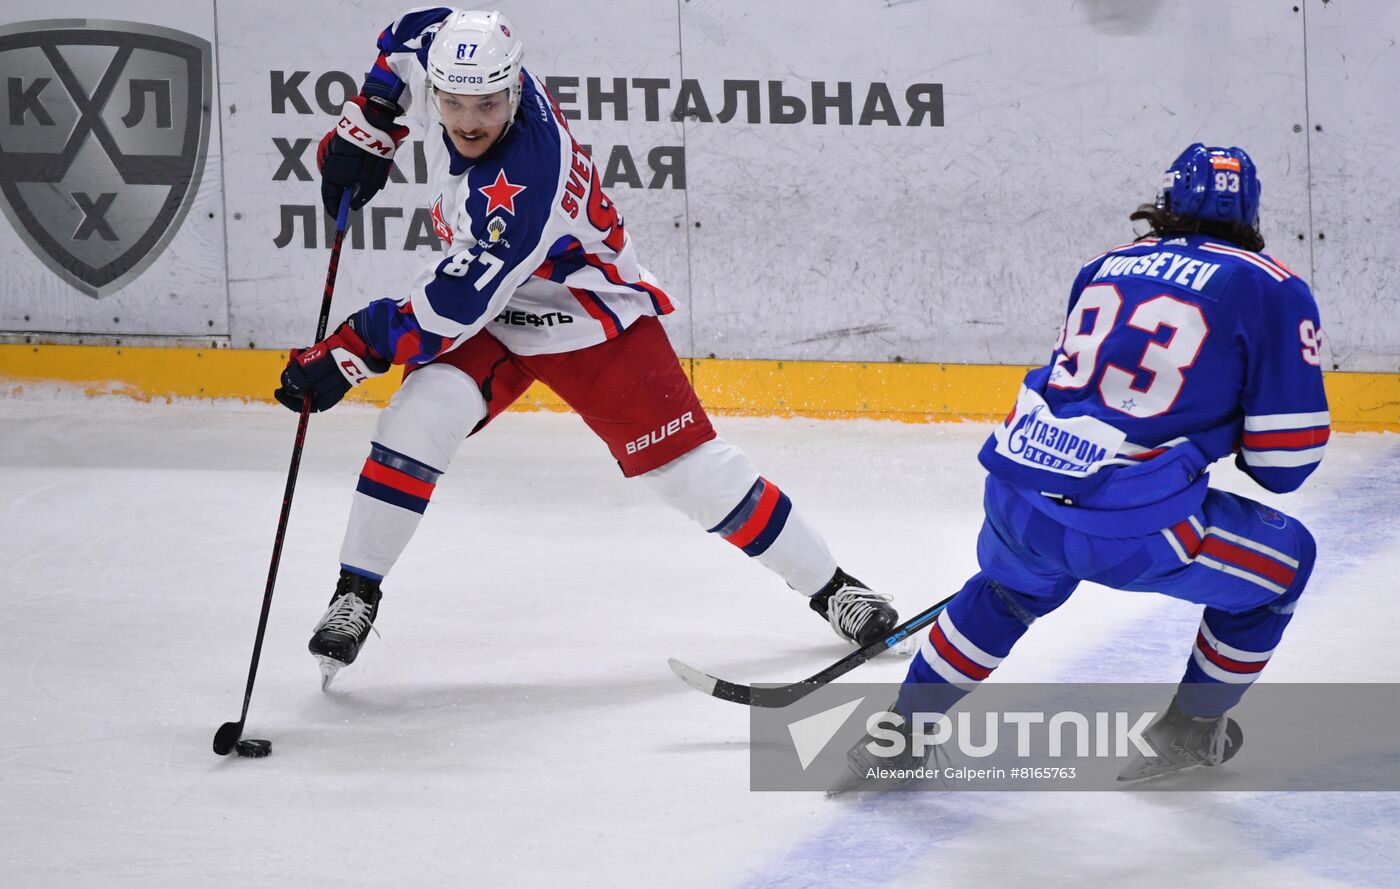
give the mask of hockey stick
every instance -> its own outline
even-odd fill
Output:
[[[944,609],[954,596],[949,596],[894,629],[889,636],[852,653],[804,680],[784,685],[770,686],[753,686],[730,682],[698,670],[674,658],[668,659],[668,664],[676,675],[693,688],[714,697],[754,707],[782,708],[795,702],[896,645],[905,638],[930,624]]]
[[[279,521],[274,541],[271,559],[247,680],[241,715],[237,722],[226,722],[217,731],[213,741],[213,751],[220,756],[227,755],[241,738],[256,677],[287,526],[307,430],[313,394],[309,390],[304,397],[297,428]],[[347,226],[351,196],[351,190],[347,189],[343,195],[336,222],[336,232],[330,257],[316,335],[313,342],[319,342],[325,337],[342,245]]]

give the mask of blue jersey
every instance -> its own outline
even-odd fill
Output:
[[[437,192],[430,202],[434,226],[446,254],[425,267],[404,296],[376,301],[361,311],[356,326],[373,350],[397,364],[424,364],[486,329],[517,355],[576,351],[615,338],[640,317],[673,312],[674,302],[640,261],[621,214],[601,187],[599,171],[568,130],[564,116],[539,79],[523,69],[518,113],[500,141],[475,162],[457,153],[435,113],[425,65],[429,46],[452,9],[441,7],[408,12],[379,34],[377,59],[367,75],[362,92],[398,101],[423,135],[429,182]]]
[[[982,449],[980,461],[994,475],[1023,489],[1040,510],[1069,525],[1102,535],[1131,536],[1165,528],[1198,509],[1205,495],[1207,467],[1233,452],[1238,466],[1271,492],[1294,491],[1321,461],[1330,426],[1321,370],[1321,328],[1316,304],[1306,283],[1270,257],[1199,235],[1165,239],[1147,238],[1103,253],[1083,266],[1072,288],[1067,316],[1049,363],[1027,374],[1015,408]]]

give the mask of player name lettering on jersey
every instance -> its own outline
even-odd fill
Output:
[[[592,163],[590,157],[575,140],[572,144],[573,156],[568,179],[560,203],[561,208],[573,218],[577,218],[579,213],[579,202],[585,199],[592,174]]]
[[[1200,292],[1222,266],[1218,263],[1207,262],[1170,251],[1158,251],[1139,256],[1111,256],[1104,261],[1092,280],[1097,281],[1104,278],[1133,275],[1161,279]]]

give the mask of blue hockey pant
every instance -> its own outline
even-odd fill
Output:
[[[1033,621],[1064,603],[1082,580],[1121,590],[1155,592],[1205,605],[1178,695],[1181,708],[1192,715],[1217,715],[1235,705],[1269,660],[1279,641],[1312,570],[1316,550],[1312,536],[1297,520],[1242,496],[1211,489],[1198,512],[1166,529],[1140,537],[1118,538],[1095,536],[1067,527],[1033,507],[1020,492],[994,477],[988,479],[985,494],[986,517],[977,542],[980,571],[965,583],[930,629],[910,667],[900,699],[901,713],[929,709],[916,703],[915,683],[951,683],[936,698],[950,704],[990,675]]]

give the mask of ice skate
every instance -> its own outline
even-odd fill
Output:
[[[373,625],[381,593],[378,581],[342,569],[336,588],[327,611],[314,630],[308,646],[309,651],[317,657],[322,675],[322,690],[327,690],[332,680],[341,668],[354,662]]]
[[[888,751],[890,742],[867,734],[847,751],[846,758],[847,771],[825,792],[828,797],[851,793],[892,791],[934,776],[934,769],[929,766],[930,758],[936,758],[941,748],[934,746],[920,754],[915,754],[910,723],[904,721],[898,726],[892,726],[903,739],[902,751],[897,755],[880,755],[879,751]],[[894,713],[894,704],[887,708]],[[870,749],[873,743],[875,750]]]
[[[875,593],[862,583],[838,568],[832,578],[823,589],[811,597],[810,607],[828,621],[837,635],[863,648],[880,639],[898,624],[898,613],[888,603],[892,601],[892,596]]]
[[[1181,711],[1174,697],[1167,712],[1145,730],[1142,736],[1159,755],[1150,758],[1138,753],[1117,777],[1119,781],[1139,781],[1202,766],[1213,767],[1231,759],[1242,747],[1242,731],[1236,721],[1223,715],[1214,717],[1191,717]]]

